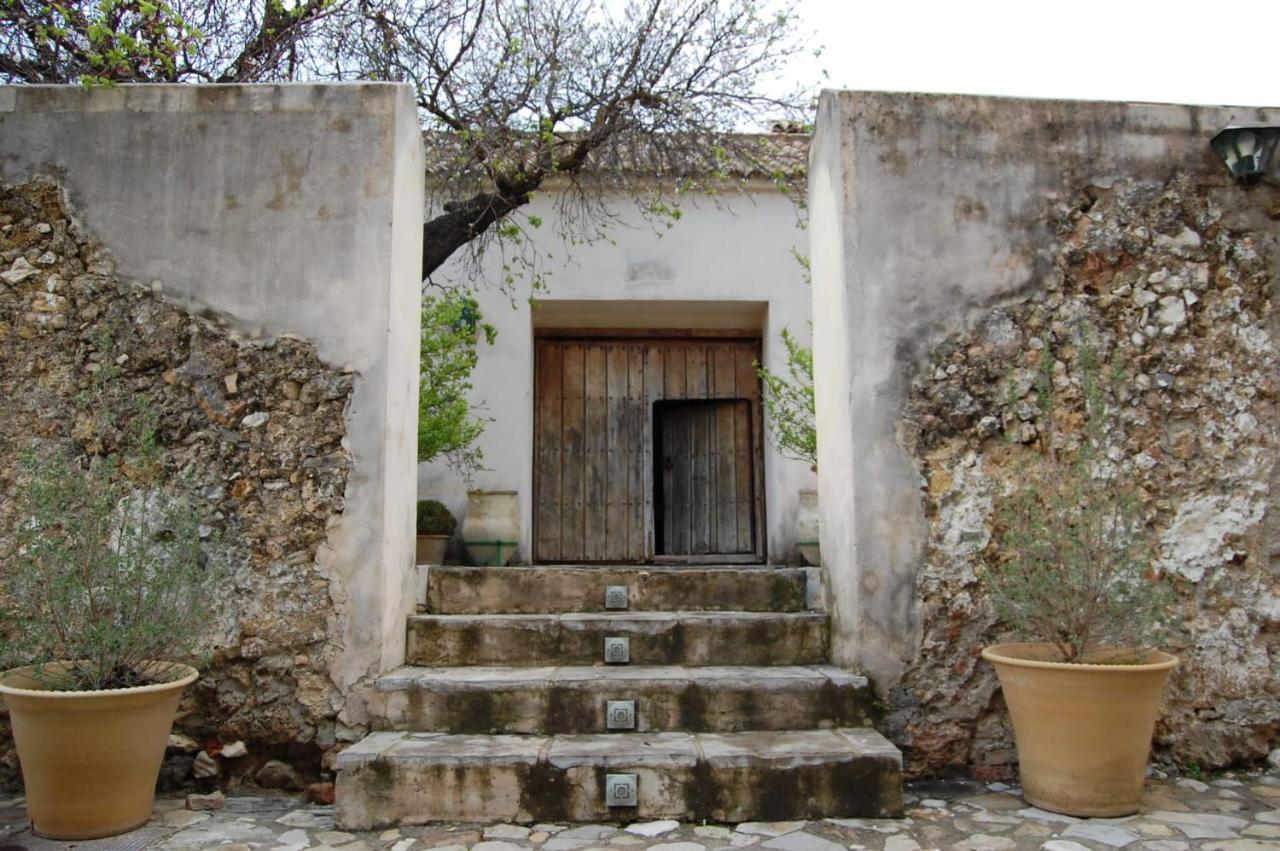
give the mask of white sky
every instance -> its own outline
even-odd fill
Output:
[[[797,0],[802,30],[811,30],[826,50],[820,59],[792,64],[795,83],[810,85],[828,72],[823,88],[991,94],[1034,97],[1267,106],[1280,106],[1280,0],[989,0]]]

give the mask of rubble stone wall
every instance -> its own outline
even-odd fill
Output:
[[[1280,122],[1278,111],[845,93],[824,100],[811,171],[823,549],[840,661],[870,670],[886,702],[886,731],[902,748],[915,775],[972,767],[993,778],[1010,773],[1017,757],[994,672],[978,656],[983,646],[1012,637],[993,615],[980,580],[992,553],[994,503],[1017,486],[1047,429],[1032,386],[1043,350],[1053,351],[1058,441],[1076,442],[1084,401],[1072,344],[1080,327],[1092,329],[1112,417],[1106,440],[1107,472],[1137,486],[1164,570],[1177,588],[1172,649],[1184,660],[1172,677],[1156,739],[1158,757],[1208,769],[1263,758],[1280,738],[1280,517],[1273,486],[1280,433],[1276,404],[1277,322],[1270,306],[1280,278],[1280,189],[1273,178],[1247,190],[1232,183],[1206,143],[1222,125]]]
[[[0,393],[0,537],[12,523],[13,458],[33,439],[55,440],[85,454],[103,450],[84,429],[80,391],[105,364],[118,372],[106,387],[112,415],[124,423],[147,395],[160,418],[159,441],[170,473],[190,475],[212,526],[221,527],[229,575],[209,604],[208,669],[184,700],[162,783],[253,778],[268,785],[295,786],[329,769],[336,753],[367,730],[365,696],[374,675],[404,660],[404,617],[412,609],[414,496],[422,154],[416,116],[405,86],[364,84],[335,86],[0,87]],[[17,782],[13,754],[0,752],[0,784]]]

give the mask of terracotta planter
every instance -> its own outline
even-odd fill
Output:
[[[799,501],[793,531],[798,552],[805,565],[820,566],[820,519],[817,489],[801,489],[798,493]]]
[[[1155,720],[1159,714],[1163,689],[1170,670],[1178,664],[1177,657],[1158,651],[1140,651],[1141,664],[1127,664],[1117,660],[1132,658],[1134,651],[1104,651],[1094,657],[1105,664],[1081,664],[1046,661],[1055,655],[1049,644],[1000,644],[985,649],[981,655],[996,668],[1014,726],[1023,793],[1028,802],[1043,809],[1080,817],[1117,817],[1139,811]]]
[[[416,535],[416,565],[443,565],[450,536],[446,535]]]
[[[474,563],[483,566],[502,566],[508,564],[513,558],[519,543],[520,525],[518,495],[517,491],[471,491],[468,495],[468,511],[462,527],[463,539]]]
[[[177,706],[183,690],[199,676],[195,668],[174,663],[167,666],[174,679],[170,683],[107,691],[48,691],[30,676],[31,668],[14,669],[0,674],[0,692],[9,708],[12,730],[23,774],[29,821],[38,835],[56,839],[87,839],[120,834],[145,824],[152,816],[155,787]]]

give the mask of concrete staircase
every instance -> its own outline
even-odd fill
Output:
[[[373,733],[339,757],[338,820],[343,827],[360,829],[437,821],[612,821],[663,817],[730,822],[825,817],[889,817],[901,813],[901,755],[870,727],[876,704],[866,679],[825,664],[828,644],[828,617],[810,607],[807,569],[747,567],[552,567],[429,569],[424,613],[409,618],[407,665],[378,679]]]

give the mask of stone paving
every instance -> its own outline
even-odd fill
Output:
[[[251,851],[540,851],[710,851],[754,847],[774,851],[923,851],[934,848],[955,851],[1011,851],[1016,848],[1049,851],[1106,851],[1123,848],[1146,851],[1280,851],[1280,772],[1265,773],[1231,772],[1202,780],[1187,777],[1150,780],[1142,814],[1118,819],[1075,819],[1028,807],[1011,786],[962,781],[920,783],[907,786],[907,816],[894,820],[845,819],[728,825],[653,821],[632,824],[440,825],[355,833],[335,829],[332,809],[285,796],[233,795],[216,811],[190,810],[183,798],[161,797],[144,843],[131,845],[175,851]],[[123,847],[124,842],[54,843],[32,841],[23,820],[22,798],[0,799],[0,851],[54,847],[92,851]]]

